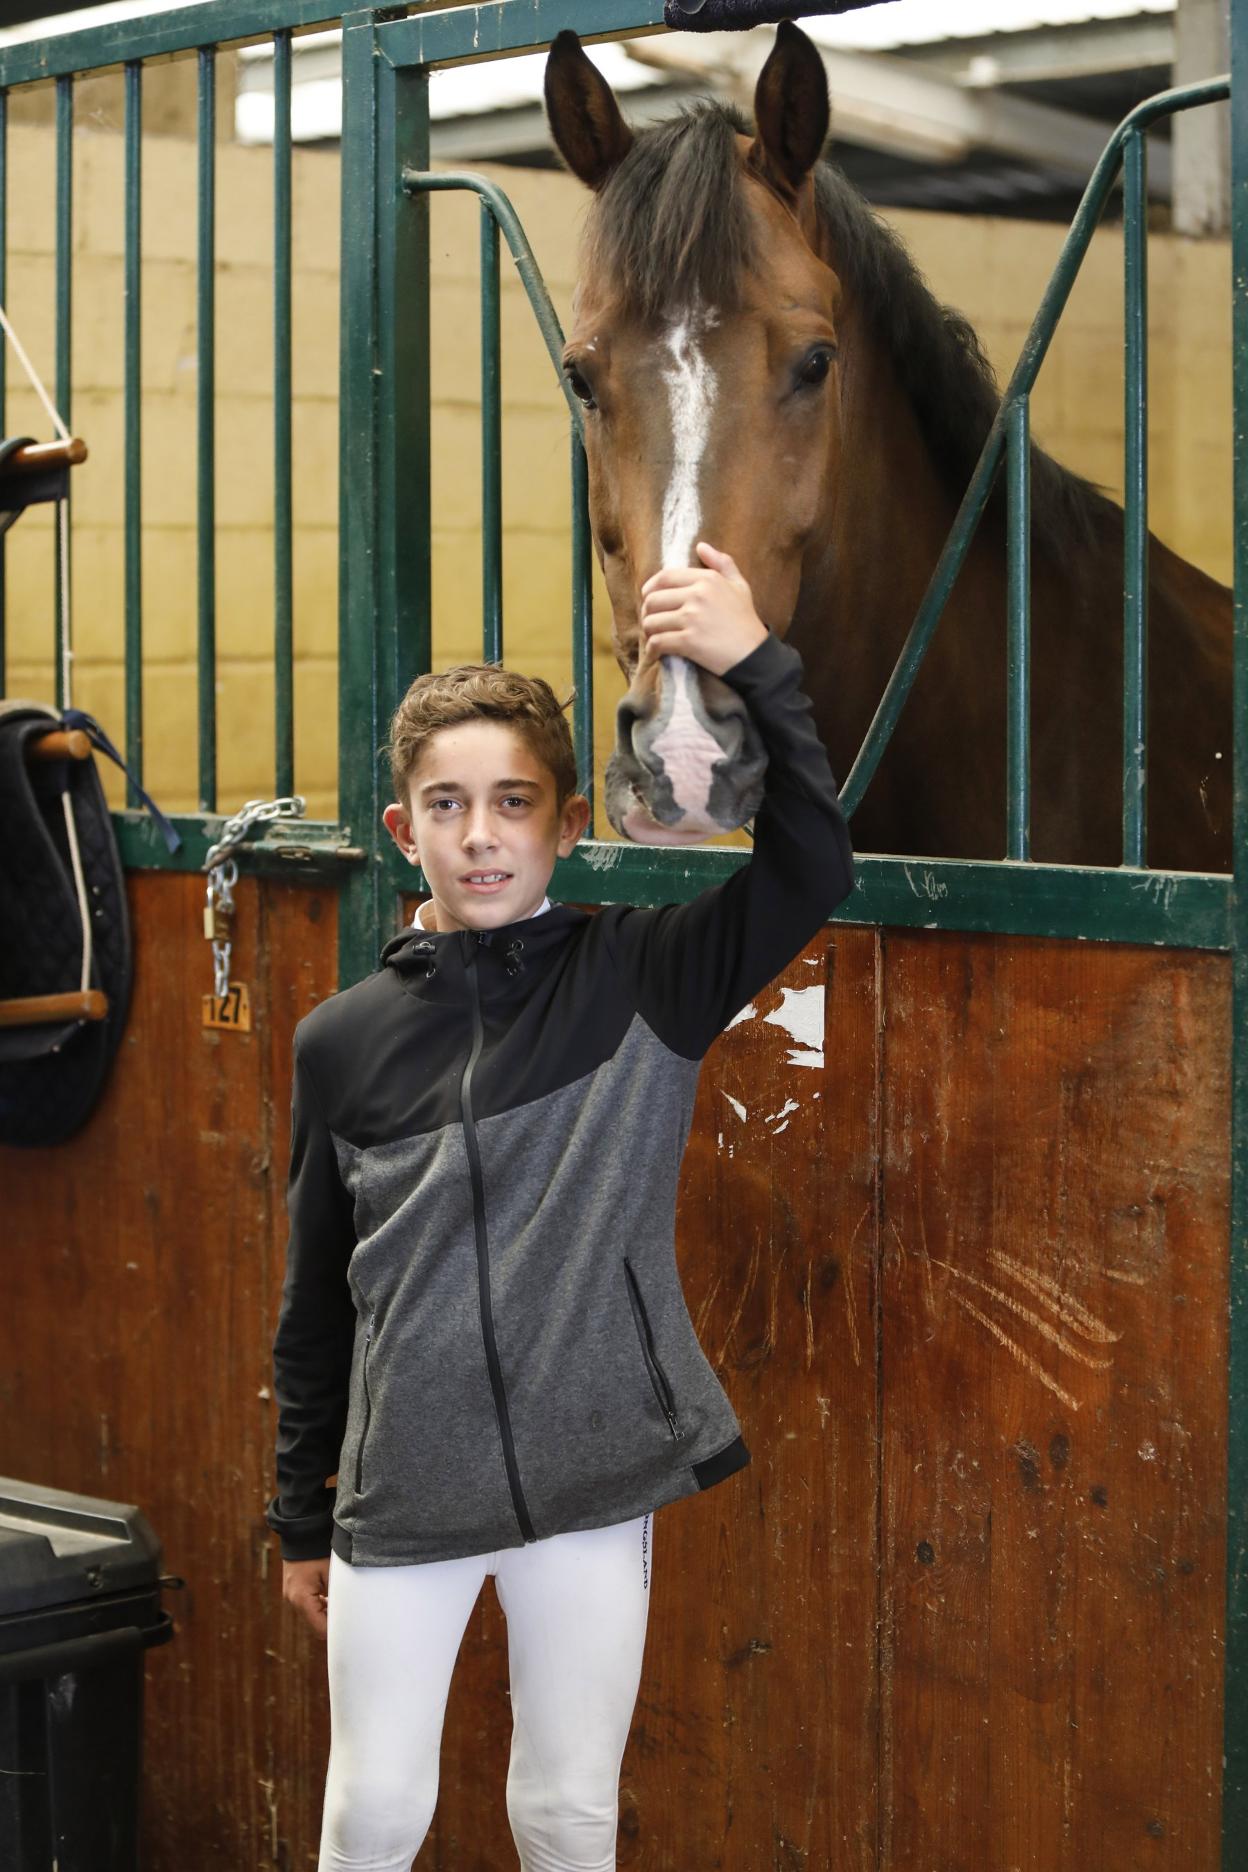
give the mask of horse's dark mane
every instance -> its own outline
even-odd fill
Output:
[[[960,497],[973,472],[1001,399],[996,377],[972,324],[960,313],[936,300],[900,236],[875,214],[862,196],[836,167],[821,162],[815,176],[818,207],[831,236],[837,272],[873,330],[887,347],[940,475]],[[1092,485],[1033,445],[1031,452],[1031,518],[1035,543],[1063,554],[1090,542],[1099,495]],[[1004,513],[1003,478],[998,479],[992,506]]]
[[[586,268],[610,279],[626,313],[647,320],[695,300],[729,310],[739,304],[743,278],[755,260],[752,224],[738,183],[740,164],[737,137],[749,127],[733,107],[705,100],[668,122],[636,133],[632,147],[601,190],[586,226]],[[876,337],[887,349],[940,476],[953,493],[962,495],[999,404],[999,386],[976,333],[964,316],[936,300],[902,241],[836,167],[822,162],[816,172],[817,203],[829,234],[838,275]],[[1089,541],[1101,498],[1090,484],[1032,447],[1032,521],[1035,544],[1064,555]]]
[[[720,103],[705,102],[689,107],[670,121],[636,132],[631,149],[601,189],[587,222],[585,259],[589,268],[611,280],[625,312],[643,319],[657,318],[672,306],[699,301],[729,310],[738,305],[741,281],[754,260],[752,223],[736,182],[739,169],[737,136],[746,126],[735,110]]]

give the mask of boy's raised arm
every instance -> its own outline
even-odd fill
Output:
[[[798,954],[855,885],[852,848],[826,753],[814,727],[811,705],[801,688],[802,664],[797,650],[772,634],[721,675],[743,697],[768,751],[764,800],[755,819],[753,852],[748,863],[722,885],[709,889],[687,904],[623,912],[613,926],[613,951],[643,1017],[665,1043],[689,1058],[700,1057],[727,1023]]]
[[[337,1466],[345,1425],[356,1315],[346,1270],[355,1242],[352,1201],[339,1176],[334,1145],[296,1035],[292,1092],[292,1143],[287,1200],[290,1228],[281,1310],[274,1345],[275,1388],[278,1407],[277,1494],[265,1517],[280,1537],[283,1557],[289,1560],[321,1558],[329,1554],[334,1494],[327,1481]]]

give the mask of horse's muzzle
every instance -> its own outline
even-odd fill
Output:
[[[702,842],[737,830],[752,818],[761,802],[767,761],[762,742],[742,700],[726,685],[681,658],[664,658],[658,688],[638,697],[631,690],[618,705],[616,745],[606,772],[606,811],[611,824],[621,835],[642,844],[677,845]]]

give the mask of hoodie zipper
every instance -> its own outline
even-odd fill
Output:
[[[371,1397],[368,1379],[368,1363],[371,1350],[374,1326],[374,1315],[370,1313],[366,1327],[365,1344],[361,1372],[364,1400],[364,1417],[356,1454],[354,1487],[357,1495],[361,1492],[364,1448],[371,1422]]]
[[[623,1261],[635,1325],[654,1394],[666,1419],[673,1438],[679,1442],[683,1434],[679,1426],[673,1393],[658,1358],[650,1325],[635,1273],[630,1260],[626,1256]]]
[[[501,1437],[504,1460],[516,1517],[525,1543],[537,1539],[521,1486],[508,1405],[494,1331],[489,1272],[489,1251],[481,1161],[472,1101],[472,1079],[483,1045],[483,1026],[477,965],[481,945],[489,938],[479,932],[467,953],[466,970],[471,990],[473,1033],[471,1049],[461,1079],[460,1093],[461,1113],[472,1184],[481,1325],[487,1364]]]

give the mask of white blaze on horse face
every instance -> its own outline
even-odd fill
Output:
[[[673,363],[661,372],[668,391],[672,428],[672,473],[663,501],[661,528],[661,567],[685,567],[692,561],[700,525],[699,470],[709,437],[717,380],[699,345],[701,332],[716,322],[716,314],[696,307],[669,320],[665,343]],[[675,686],[669,721],[652,745],[651,754],[658,757],[672,788],[673,797],[688,819],[701,822],[698,828],[712,835],[718,829],[710,823],[708,809],[714,768],[724,754],[695,711],[696,675],[686,658],[665,657],[665,675]]]
[[[717,380],[700,347],[699,336],[713,319],[696,308],[669,320],[665,342],[673,363],[661,372],[668,391],[672,428],[672,475],[662,504],[661,561],[663,568],[690,564],[700,524],[698,492],[699,469],[708,439]]]

